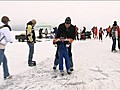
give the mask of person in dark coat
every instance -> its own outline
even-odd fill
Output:
[[[75,38],[75,26],[71,24],[71,19],[72,18],[68,17],[65,19],[65,23],[60,24],[58,28],[58,32],[54,40],[53,41],[54,44],[59,37],[60,39],[60,35],[63,33],[67,34],[66,35],[66,38],[69,39],[70,44],[68,48],[68,51],[70,63],[70,70],[73,71],[73,66],[72,53],[71,51],[72,43]],[[59,61],[58,62],[59,58],[59,52],[58,51],[59,47],[57,47],[56,56],[54,61],[54,65],[53,69],[56,69],[57,66]]]
[[[116,42],[118,35],[118,29],[117,31],[118,28],[117,21],[114,21],[114,23],[111,30],[112,39],[113,43],[112,42],[112,47],[111,51],[113,52],[117,52],[116,47]]]
[[[99,40],[103,41],[103,32],[102,27],[100,27],[99,32]]]

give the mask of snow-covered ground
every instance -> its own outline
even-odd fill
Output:
[[[27,67],[28,47],[26,43],[27,42],[18,42],[14,40],[14,42],[7,45],[5,53],[8,59],[8,63],[10,71],[10,72],[13,76],[13,78],[8,80],[3,80],[3,76],[2,67],[1,65],[0,76],[0,90],[51,90],[120,90],[120,52],[119,50],[116,54],[111,52],[111,48],[112,40],[108,38],[104,38],[103,42],[96,40],[92,39],[88,39],[84,41],[74,41],[72,47],[74,66],[74,70],[72,74],[70,75],[60,76],[60,74],[58,70],[57,71],[53,71],[52,66],[53,68],[53,62],[55,57],[56,47],[52,44],[52,40],[47,40],[43,39],[42,42],[38,42],[35,44],[35,48],[34,59],[37,63],[37,67]]]

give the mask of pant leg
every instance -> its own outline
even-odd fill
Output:
[[[72,55],[71,49],[72,45],[70,43],[70,46],[68,48],[68,52],[70,63],[70,67],[73,68],[73,64]]]
[[[101,40],[103,40],[103,36],[101,34]]]
[[[3,61],[4,55],[4,49],[0,49],[0,66]]]
[[[109,32],[107,32],[106,37],[108,36]]]
[[[118,38],[118,47],[120,50],[120,35]]]
[[[3,67],[4,77],[6,77],[10,75],[9,72],[7,63],[7,59],[5,55],[4,54],[3,63]]]
[[[62,50],[59,49],[59,70],[62,71],[63,71],[64,67],[63,69],[63,54]]]
[[[73,68],[73,61],[72,57],[73,56],[69,57],[70,63],[70,67]]]
[[[112,51],[116,49],[116,38],[114,38],[112,37],[113,44],[112,45]]]
[[[28,64],[32,63],[33,56],[34,52],[34,44],[32,43],[28,43],[29,49],[28,62]]]
[[[63,54],[65,55],[63,55],[65,59],[66,69],[69,70],[70,68],[70,62],[68,54],[68,51],[65,50]]]
[[[4,77],[5,77],[9,76],[9,72],[7,63],[7,59],[4,53],[4,49],[0,49],[0,64],[3,63],[3,71]]]
[[[99,41],[100,39],[100,34],[99,36]]]
[[[99,35],[99,40],[102,40],[102,35]]]
[[[59,54],[58,50],[59,52],[59,47],[57,47],[56,53],[55,57],[54,64],[55,65],[57,66],[59,62]]]

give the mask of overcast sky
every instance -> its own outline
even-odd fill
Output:
[[[25,26],[26,23],[33,18],[37,20],[37,25],[44,24],[50,24],[54,26],[57,26],[64,21],[67,16],[70,16],[72,20],[72,24],[76,25],[81,28],[84,26],[85,26],[88,28],[92,28],[93,25],[100,27],[100,26],[105,27],[109,26],[107,25],[112,25],[114,20],[116,20],[120,25],[120,1],[0,1],[0,17],[4,16],[2,15],[8,15],[11,20],[10,24],[14,26],[15,25],[21,25]]]

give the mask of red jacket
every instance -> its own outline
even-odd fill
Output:
[[[117,25],[118,37],[120,37],[120,27],[118,26]]]

